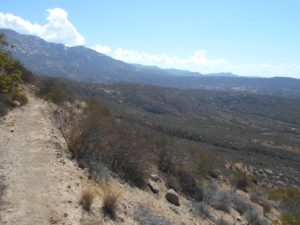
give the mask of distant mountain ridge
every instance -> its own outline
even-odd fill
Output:
[[[57,44],[48,42],[38,37],[29,35],[24,35],[8,29],[0,29],[0,32],[5,34],[8,42],[15,46],[11,51],[14,57],[18,59],[30,70],[39,75],[43,75],[67,78],[81,81],[99,83],[108,83],[121,82],[140,83],[180,88],[197,89],[205,89],[228,90],[244,91],[267,94],[273,94],[285,96],[300,96],[300,80],[292,78],[254,78],[240,77],[230,73],[203,74],[184,70],[170,69],[162,69],[158,67],[133,64],[122,62],[83,46],[67,47],[62,44]]]

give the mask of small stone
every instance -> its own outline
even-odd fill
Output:
[[[18,101],[14,100],[13,103],[15,106],[20,106],[22,104]]]
[[[69,215],[66,213],[64,213],[64,217],[67,217]]]
[[[152,180],[156,182],[160,180],[159,176],[156,174],[151,174],[150,177]]]
[[[177,193],[177,191],[176,193],[173,189],[169,189],[167,192],[166,197],[167,200],[171,203],[177,206],[180,206],[179,197]]]
[[[159,190],[155,184],[149,180],[148,183],[148,185],[151,191],[155,194],[159,193]]]

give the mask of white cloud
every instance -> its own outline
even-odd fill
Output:
[[[141,52],[129,49],[117,48],[118,49],[114,50],[112,56],[118,59],[123,60],[129,62],[152,63],[158,63],[163,64],[167,66],[178,65],[189,65],[206,66],[210,66],[223,65],[228,63],[225,59],[211,59],[207,57],[207,52],[204,50],[199,50],[185,58],[181,58],[177,56],[173,56],[165,54],[151,54],[143,52]]]
[[[282,76],[290,76],[300,78],[300,65],[294,64],[271,64],[269,63],[253,64],[236,65],[230,62],[223,58],[217,58],[217,59],[208,57],[207,50],[198,50],[191,54],[186,57],[181,57],[164,54],[152,54],[129,49],[120,48],[112,49],[110,47],[104,46],[106,48],[110,50],[106,53],[115,58],[121,60],[131,63],[139,63],[149,65],[154,65],[159,66],[165,68],[172,68],[185,69],[194,71],[198,71],[201,73],[231,72],[239,75],[252,76],[261,76],[265,77]],[[104,47],[101,45],[102,49]]]
[[[70,46],[78,45],[82,45],[85,41],[83,36],[78,32],[74,26],[68,19],[68,13],[64,10],[60,8],[47,9],[48,14],[47,18],[46,18],[48,22],[46,24],[42,25],[36,23],[32,23],[29,21],[22,18],[9,13],[0,13],[0,27],[12,29],[22,33],[25,33],[39,36],[45,40],[54,42],[63,43]]]
[[[222,58],[209,58],[206,50],[198,50],[185,57],[181,57],[167,54],[152,54],[131,49],[118,48],[114,49],[108,46],[98,44],[93,47],[93,49],[99,52],[130,63],[138,63],[150,65],[156,65],[165,68],[171,68],[186,69],[196,71],[203,73],[230,72],[241,75],[254,76],[291,76],[300,78],[300,64],[274,64],[266,63],[237,65]],[[22,33],[36,35],[48,41],[62,43],[69,46],[79,45],[83,45],[85,41],[84,37],[80,34],[72,23],[68,20],[68,13],[63,9],[59,8],[47,9],[48,16],[46,24],[33,23],[22,18],[9,13],[4,13],[0,12],[0,27],[12,29]]]
[[[113,50],[109,47],[104,45],[98,44],[93,47],[91,48],[93,49],[100,53],[107,54],[111,53],[112,51]]]

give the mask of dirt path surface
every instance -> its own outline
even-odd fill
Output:
[[[0,224],[19,225],[67,224],[78,225],[81,215],[81,210],[78,204],[78,199],[80,195],[83,173],[76,166],[67,156],[67,150],[65,142],[59,131],[53,124],[50,119],[50,105],[43,101],[30,95],[28,104],[12,111],[0,123],[0,182],[4,184],[5,188],[4,193],[0,202]]]

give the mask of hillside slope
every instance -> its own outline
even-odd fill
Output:
[[[28,94],[29,102],[27,105],[12,111],[0,122],[0,177],[5,186],[5,190],[0,203],[0,224],[13,224],[17,225],[24,224],[79,224],[81,214],[77,202],[79,187],[81,180],[82,174],[72,161],[66,159],[66,144],[59,131],[52,123],[49,119],[51,107],[45,102]]]
[[[202,224],[224,224],[224,219],[229,224],[244,224],[251,219],[257,221],[261,225],[270,225],[270,220],[278,219],[279,212],[273,208],[263,214],[263,207],[258,203],[252,202],[250,194],[233,188],[223,176],[219,176],[215,179],[207,177],[203,180],[203,200],[199,202],[188,197],[181,192],[179,193],[180,205],[174,205],[166,199],[167,194],[170,190],[170,186],[164,174],[152,168],[150,173],[159,179],[148,178],[148,187],[141,189],[129,185],[126,180],[119,179],[117,174],[113,174],[107,182],[101,176],[96,179],[95,174],[89,174],[87,169],[80,169],[77,165],[78,160],[72,160],[63,137],[58,129],[53,116],[57,108],[53,105],[35,97],[27,90],[29,101],[27,105],[15,109],[2,119],[0,123],[0,138],[2,142],[0,148],[0,224],[29,225],[57,224],[64,225],[118,224],[147,225],[162,224],[160,225],[179,224],[193,225]],[[108,217],[102,212],[105,199],[105,184],[109,184],[109,196],[118,195],[115,211],[117,216],[113,218]],[[96,196],[89,212],[85,210],[80,206],[83,190],[88,190]],[[157,188],[158,192],[153,192],[149,184],[153,187]],[[223,203],[224,208],[214,205]],[[6,188],[2,194],[2,186]],[[242,209],[240,204],[247,207]]]
[[[21,61],[25,67],[29,69],[36,74],[59,77],[68,78],[86,82],[103,83],[124,82],[148,84],[171,87],[190,89],[230,90],[245,91],[255,93],[259,93],[298,97],[300,96],[300,80],[298,79],[280,77],[274,78],[252,78],[235,76],[229,73],[206,74],[206,77],[199,73],[181,70],[169,69],[162,69],[155,67],[129,64],[97,52],[83,46],[68,47],[61,44],[50,43],[38,37],[29,35],[24,35],[8,29],[0,29],[0,33],[4,33],[9,43],[14,45],[14,49],[9,49],[15,58]],[[286,76],[289,74],[282,74]]]

